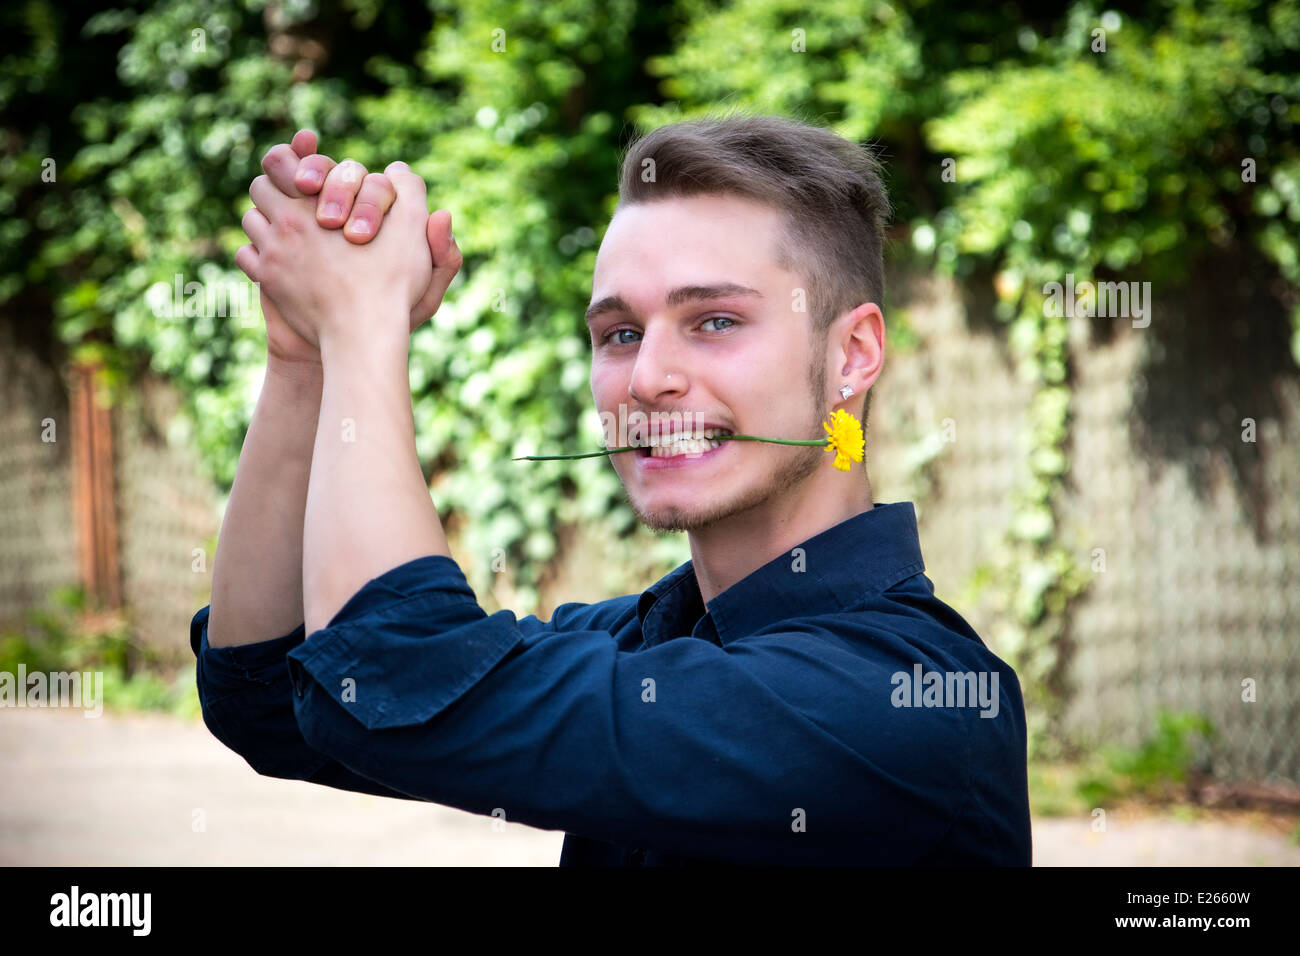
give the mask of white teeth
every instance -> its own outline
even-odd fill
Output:
[[[650,456],[660,458],[682,455],[703,454],[716,448],[724,443],[716,437],[731,434],[728,429],[711,427],[688,432],[676,432],[666,435],[652,435],[647,438],[648,452]]]
[[[724,443],[711,437],[702,438],[677,438],[667,444],[652,444],[650,451],[652,457],[661,458],[682,455],[701,454],[721,446]],[[711,429],[705,433],[722,434],[725,430]]]
[[[678,432],[667,435],[650,435],[647,443],[652,446],[683,440],[711,438],[721,435],[731,434],[728,429],[714,428],[709,428],[690,433]]]

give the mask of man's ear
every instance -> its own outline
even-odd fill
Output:
[[[883,368],[885,337],[884,319],[879,306],[874,303],[863,303],[854,309],[847,318],[841,342],[844,363],[841,369],[844,380],[859,394],[866,392],[878,377]]]

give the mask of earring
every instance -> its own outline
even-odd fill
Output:
[[[843,398],[847,399],[854,394],[854,391],[849,384],[845,384],[840,387],[840,392]]]

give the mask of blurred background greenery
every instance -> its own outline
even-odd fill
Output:
[[[1027,481],[1016,491],[1015,518],[975,585],[1000,591],[1010,628],[1006,651],[1022,675],[1039,752],[1059,704],[1060,641],[1087,580],[1061,533],[1058,510],[1069,473],[1071,378],[1066,319],[1043,308],[1042,284],[1063,278],[1185,283],[1212,261],[1232,263],[1236,284],[1224,302],[1266,300],[1291,368],[1300,362],[1300,0],[1070,4],[753,0],[634,3],[629,0],[431,0],[425,3],[164,0],[116,4],[20,0],[4,5],[0,78],[0,310],[23,317],[25,338],[50,352],[98,356],[122,392],[147,368],[168,378],[186,395],[193,442],[212,481],[228,492],[265,360],[263,333],[232,318],[155,316],[145,290],[178,274],[210,283],[243,281],[232,254],[247,241],[239,225],[262,154],[303,126],[318,131],[323,152],[377,169],[400,157],[428,181],[432,206],[451,209],[466,263],[438,315],[414,335],[410,367],[420,456],[441,513],[450,515],[472,585],[486,590],[497,548],[511,565],[518,613],[534,608],[569,528],[597,528],[619,556],[603,569],[609,594],[644,588],[647,570],[685,559],[684,538],[652,538],[637,530],[614,473],[602,459],[519,464],[510,457],[592,450],[601,437],[588,386],[589,343],[582,323],[596,250],[613,207],[621,147],[639,130],[727,105],[796,116],[882,148],[896,211],[889,261],[986,290],[1017,373],[1033,383]],[[1178,741],[1206,730],[1193,717],[1169,717],[1138,764],[1118,757],[1111,770],[1145,782],[1146,767],[1187,764]],[[886,311],[892,341],[909,345],[905,314]]]

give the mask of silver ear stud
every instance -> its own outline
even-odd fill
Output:
[[[850,385],[845,384],[840,387],[840,392],[843,398],[847,399],[853,395],[854,391]]]

